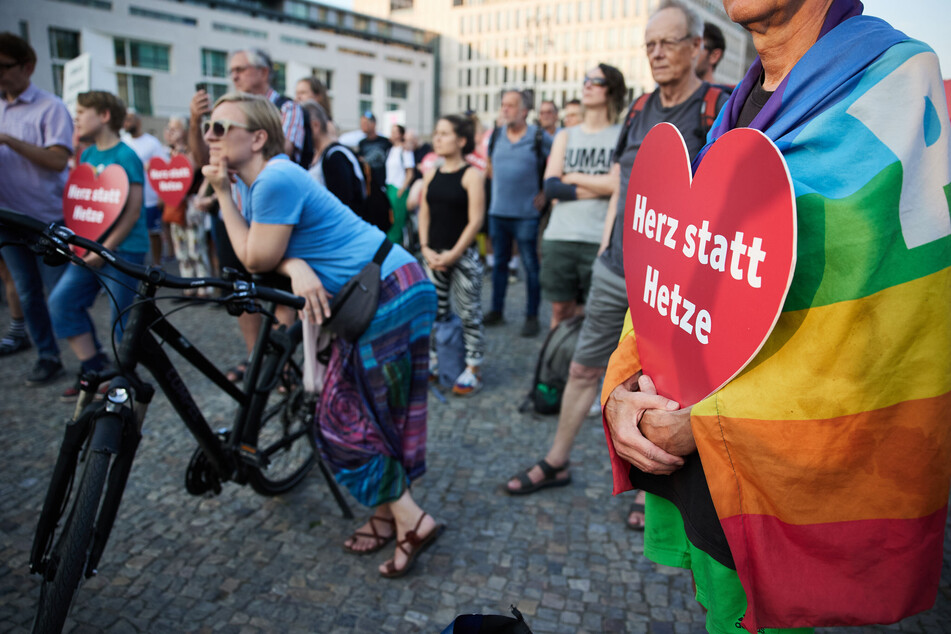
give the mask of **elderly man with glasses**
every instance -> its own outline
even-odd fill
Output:
[[[628,305],[622,258],[622,228],[628,178],[636,155],[645,136],[656,123],[669,122],[678,127],[685,139],[691,158],[701,149],[712,118],[704,116],[705,109],[715,112],[726,100],[726,95],[695,77],[695,67],[702,44],[703,22],[690,7],[680,2],[669,1],[662,4],[649,19],[645,35],[652,73],[659,87],[652,93],[643,95],[629,108],[611,159],[610,174],[614,182],[614,192],[609,201],[600,247],[600,255],[593,264],[584,320],[562,399],[555,437],[544,459],[511,478],[505,485],[507,493],[515,495],[528,494],[544,488],[567,485],[570,481],[569,459],[575,438],[586,416],[592,413],[599,383],[620,335]],[[629,528],[643,530],[643,497],[636,500],[627,520]],[[604,77],[586,77],[586,83],[606,84]],[[705,108],[707,98],[714,108]]]

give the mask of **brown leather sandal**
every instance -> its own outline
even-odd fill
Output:
[[[354,531],[348,539],[356,541],[357,539],[366,538],[374,540],[374,544],[369,549],[356,549],[350,546],[345,543],[342,547],[345,552],[358,555],[364,555],[377,552],[393,540],[396,536],[396,525],[394,519],[372,515],[368,522],[371,532]],[[392,532],[387,535],[382,535],[377,531],[375,521],[381,522],[392,527]]]
[[[418,530],[427,514],[425,511],[420,517],[414,529],[408,531],[403,539],[397,541],[397,549],[402,551],[407,556],[407,560],[402,568],[396,568],[393,560],[386,562],[386,569],[379,574],[385,578],[399,578],[409,573],[419,555],[435,542],[445,529],[445,524],[437,523],[425,537],[419,537]]]

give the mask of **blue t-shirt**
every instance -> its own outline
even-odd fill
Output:
[[[81,156],[81,162],[92,165],[98,176],[108,165],[117,164],[121,166],[127,175],[130,186],[134,184],[144,185],[144,172],[143,165],[137,154],[128,146],[120,141],[117,145],[105,151],[101,151],[94,145],[85,150]],[[136,222],[129,234],[119,246],[117,250],[138,254],[149,252],[149,243],[143,194],[143,204]]]
[[[537,125],[528,125],[522,137],[514,145],[508,140],[507,127],[503,127],[498,134],[491,156],[492,168],[491,201],[489,215],[512,218],[538,219],[539,213],[533,205],[533,199],[539,191],[539,170],[544,171],[546,161],[551,149],[552,137],[546,132],[542,132],[541,145],[541,160],[539,161],[534,150]]]
[[[375,226],[368,224],[311,177],[305,170],[282,154],[271,159],[250,187],[239,179],[235,185],[236,201],[248,223],[294,225],[285,256],[306,260],[316,272],[326,290],[332,294],[338,292],[345,282],[358,273],[373,257],[383,241],[385,234]],[[398,268],[415,260],[407,251],[395,245],[384,261],[381,273],[383,279]]]

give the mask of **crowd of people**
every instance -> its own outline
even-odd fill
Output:
[[[506,287],[521,274],[527,291],[520,336],[538,336],[540,301],[551,302],[550,331],[571,318],[582,320],[550,448],[525,448],[526,462],[543,457],[504,483],[502,490],[516,496],[571,484],[571,448],[586,417],[601,410],[597,397],[603,380],[604,420],[617,491],[637,487],[626,526],[645,533],[645,553],[655,561],[691,568],[710,631],[725,632],[750,624],[791,627],[829,623],[829,614],[906,614],[912,598],[883,599],[880,611],[849,603],[849,575],[835,577],[830,599],[810,596],[798,614],[755,569],[770,538],[796,550],[809,573],[820,574],[821,549],[773,533],[725,529],[738,487],[725,464],[742,459],[744,426],[720,448],[717,420],[850,417],[857,430],[879,430],[915,399],[924,434],[947,458],[948,437],[932,434],[949,395],[946,386],[923,392],[904,386],[916,373],[893,377],[894,400],[862,396],[883,391],[853,372],[883,341],[857,341],[846,333],[830,347],[850,362],[827,364],[823,381],[849,383],[854,408],[802,404],[814,375],[797,369],[790,379],[776,354],[699,404],[677,404],[657,395],[649,376],[642,375],[628,314],[623,254],[624,207],[631,168],[647,132],[661,121],[676,125],[695,164],[703,160],[706,145],[734,127],[755,127],[777,142],[789,165],[797,196],[845,194],[822,179],[839,159],[824,127],[797,138],[805,125],[844,113],[839,87],[855,89],[867,68],[886,74],[927,49],[862,13],[856,0],[799,0],[770,4],[724,2],[729,17],[750,30],[760,56],[737,89],[712,82],[725,48],[723,34],[680,1],[665,0],[647,20],[644,47],[657,88],[630,103],[622,71],[605,62],[587,69],[580,98],[561,105],[542,100],[533,123],[528,93],[505,90],[495,128],[486,131],[472,113],[441,115],[428,142],[397,123],[382,137],[373,112],[361,112],[359,134],[340,134],[325,87],[313,76],[296,83],[293,99],[273,90],[271,61],[261,49],[237,50],[228,61],[234,90],[213,102],[204,89],[192,95],[188,119],[170,119],[162,142],[143,131],[141,118],[108,92],[80,94],[75,121],[59,100],[29,82],[36,58],[28,44],[13,34],[0,34],[0,149],[8,167],[0,171],[0,204],[50,222],[62,222],[61,194],[69,160],[102,167],[118,163],[131,184],[125,208],[103,243],[128,260],[158,264],[174,259],[184,274],[202,276],[228,266],[247,273],[278,272],[307,303],[300,316],[319,325],[330,317],[332,296],[370,261],[382,256],[380,302],[370,325],[357,340],[336,337],[315,419],[316,444],[338,479],[372,514],[342,545],[355,555],[376,552],[395,540],[393,556],[379,567],[382,577],[402,577],[445,528],[414,500],[410,487],[425,471],[427,396],[439,362],[432,328],[456,316],[460,322],[464,364],[452,380],[451,393],[466,398],[482,391],[492,360],[486,358],[486,329],[506,322]],[[65,338],[83,371],[100,370],[110,362],[87,314],[108,264],[88,254],[85,268],[49,269],[1,227],[0,269],[12,321],[0,345],[0,356],[36,346],[38,358],[26,381],[46,385],[64,371],[56,338]],[[822,212],[800,213],[801,258],[833,263],[806,280],[795,277],[788,325],[778,327],[806,359],[823,336],[802,312],[847,304],[852,312],[869,296],[931,275],[943,307],[949,309],[946,273],[951,263],[946,210],[928,211],[937,228],[917,244],[940,242],[903,280],[884,282],[867,256],[848,273],[849,247],[812,238],[827,229]],[[151,157],[186,156],[196,176],[189,194],[176,209],[163,209],[142,174]],[[947,460],[936,477],[920,478],[922,493],[902,519],[926,516],[948,502]],[[793,468],[762,505],[789,521],[782,493],[808,480],[821,499],[821,483]],[[244,347],[228,378],[241,381],[260,325],[253,314],[239,317]],[[121,312],[134,298],[113,269],[105,282],[121,338]],[[900,231],[896,199],[873,239],[885,244]],[[938,341],[948,342],[947,310],[926,325]],[[913,325],[890,321],[886,313],[868,333],[904,332]],[[795,466],[803,457],[786,446],[773,448],[776,461]],[[930,61],[907,71],[927,85],[938,69]],[[790,567],[789,583],[803,585],[799,565],[763,557],[767,564]],[[940,560],[942,533],[922,529],[916,535],[934,547]],[[834,50],[863,39],[862,51],[837,59]],[[896,115],[910,107],[878,103],[877,110]],[[487,312],[482,295],[487,269],[492,289]],[[907,302],[912,295],[897,293],[874,302]],[[912,570],[918,555],[897,545]],[[947,133],[929,136],[941,143],[947,168]],[[947,378],[947,348],[935,372]],[[825,156],[822,171],[802,156]],[[888,535],[912,529],[895,523]],[[904,342],[890,353],[900,361]],[[822,67],[836,71],[814,79]],[[742,401],[755,393],[757,407]],[[74,385],[62,397],[76,398]]]

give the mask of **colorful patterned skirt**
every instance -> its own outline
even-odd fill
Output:
[[[429,338],[436,311],[436,294],[422,267],[415,262],[401,267],[381,281],[379,308],[368,329],[356,343],[335,339],[315,420],[315,437],[321,456],[330,467],[339,483],[347,488],[360,503],[370,507],[398,499],[412,481],[425,473],[425,449],[427,425]]]

